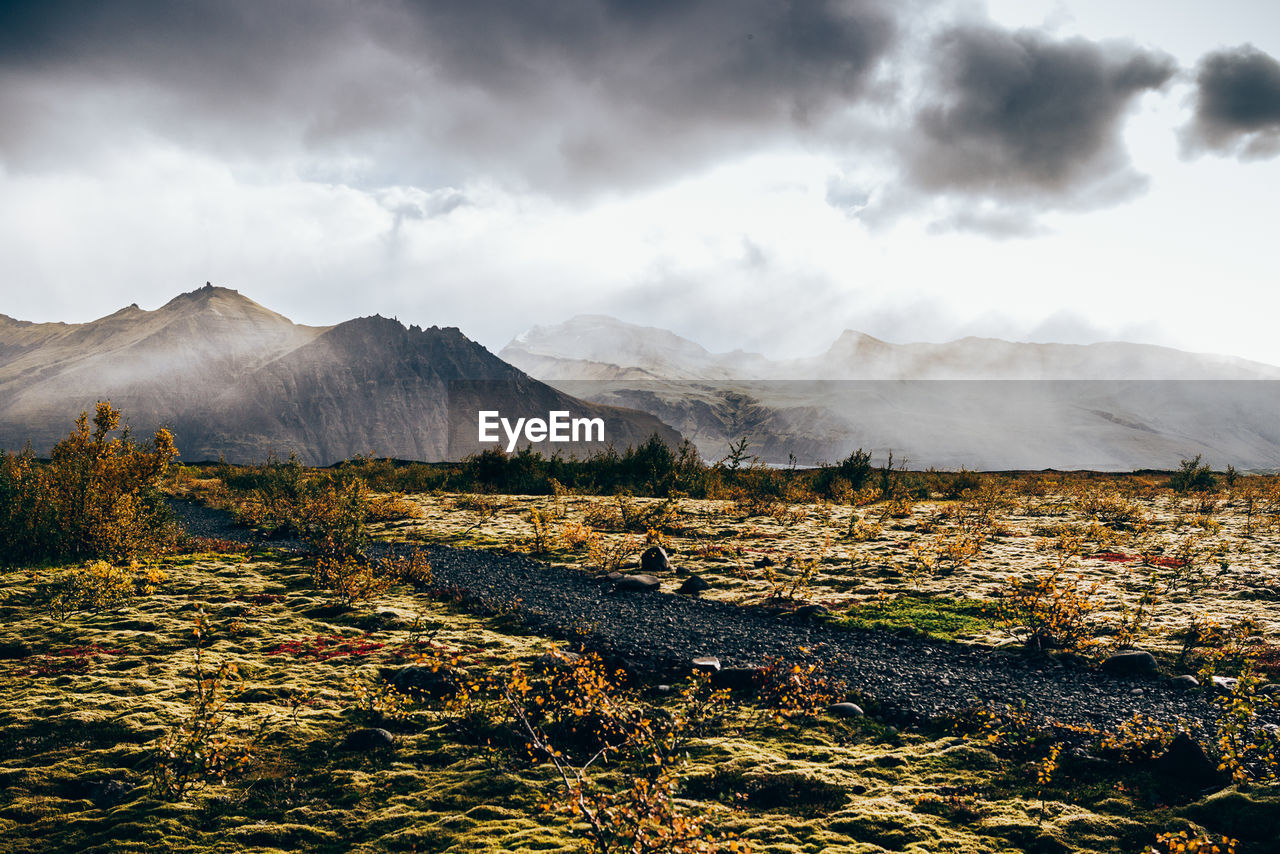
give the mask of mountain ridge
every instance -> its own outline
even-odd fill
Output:
[[[28,327],[0,323],[0,446],[15,451],[28,442],[43,451],[65,434],[76,414],[106,398],[123,411],[135,431],[146,432],[163,425],[172,429],[185,458],[254,462],[295,451],[306,464],[327,464],[365,452],[406,459],[455,460],[480,449],[473,412],[485,407],[524,417],[564,408],[584,417],[606,418],[608,437],[620,446],[640,444],[655,433],[674,446],[682,437],[650,414],[580,401],[532,378],[502,361],[454,327],[410,326],[375,314],[329,326],[302,326],[235,291],[206,284],[147,311],[133,304],[89,323]],[[587,453],[594,446],[540,444],[538,450]]]

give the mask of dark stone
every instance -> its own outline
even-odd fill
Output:
[[[1151,653],[1140,650],[1129,650],[1114,654],[1103,661],[1101,668],[1106,672],[1116,675],[1124,676],[1151,675],[1158,671],[1157,661]]]
[[[639,562],[640,571],[644,574],[653,574],[670,571],[672,567],[666,552],[661,546],[651,546],[641,554]]]
[[[391,685],[402,693],[421,695],[434,698],[439,698],[453,695],[457,689],[457,683],[451,670],[445,666],[438,668],[422,665],[411,665],[398,669],[390,678]]]
[[[1166,784],[1179,789],[1196,791],[1214,787],[1221,783],[1222,777],[1215,762],[1208,757],[1203,748],[1197,741],[1185,733],[1176,736],[1164,753],[1153,762],[1154,769]]]
[[[623,591],[638,592],[654,592],[660,590],[660,581],[656,577],[647,574],[623,575],[615,583],[616,589]]]
[[[1169,687],[1179,690],[1193,690],[1200,687],[1200,682],[1195,676],[1188,674],[1184,674],[1171,678],[1168,682]]]
[[[828,712],[838,717],[851,718],[863,717],[865,713],[861,707],[851,702],[842,702],[833,704],[828,707]]]
[[[757,568],[766,568],[775,565],[775,561],[767,555],[754,561],[754,566]]]
[[[681,594],[697,594],[710,588],[711,585],[701,577],[696,575],[690,575],[680,586],[676,591]]]
[[[791,612],[793,617],[798,620],[809,620],[829,613],[828,609],[823,605],[810,603],[803,605]]]
[[[341,749],[355,751],[389,750],[395,748],[395,738],[389,731],[379,728],[364,728],[348,734],[341,744]]]
[[[762,669],[755,667],[723,667],[718,671],[712,674],[712,684],[719,688],[742,691],[751,691],[755,690]]]

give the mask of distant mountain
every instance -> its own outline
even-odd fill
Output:
[[[535,327],[515,338],[499,355],[506,361],[563,390],[587,399],[644,409],[681,430],[709,459],[723,455],[729,442],[747,435],[752,451],[771,463],[834,461],[860,447],[925,466],[997,469],[1081,468],[1108,470],[1175,467],[1180,459],[1202,452],[1213,463],[1251,469],[1280,469],[1280,382],[1279,367],[1226,356],[1190,353],[1164,347],[1117,342],[1082,345],[1020,343],[972,337],[945,343],[894,344],[847,330],[820,356],[779,361],[744,352],[714,353],[669,331],[632,325],[603,316],[581,316],[556,326]]]
[[[1191,353],[1165,347],[1118,342],[1083,345],[1026,343],[970,337],[946,343],[893,344],[847,329],[823,354],[813,357],[773,361],[759,354],[743,352],[712,353],[696,343],[667,330],[634,325],[603,315],[581,315],[559,325],[534,327],[516,337],[498,353],[499,357],[542,379],[783,380],[1233,380],[1280,379],[1280,367],[1227,356]]]
[[[605,421],[605,439],[619,448],[640,443],[656,432],[673,445],[680,435],[649,414],[581,401],[538,381],[499,359],[454,328],[421,328],[374,316],[325,327],[300,326],[230,289],[208,286],[179,296],[153,312],[131,306],[88,324],[28,323],[0,315],[0,448],[17,449],[29,441],[40,454],[67,433],[76,414],[104,398],[123,410],[135,432],[149,432],[159,425],[173,429],[184,458],[254,461],[295,451],[304,462],[323,465],[361,453],[421,460],[456,459],[488,446],[477,441],[477,410],[497,410],[505,417],[543,417],[555,410]],[[535,444],[541,450],[585,453],[602,445],[583,442],[561,445]]]

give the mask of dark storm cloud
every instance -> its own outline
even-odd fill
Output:
[[[1124,116],[1137,95],[1162,85],[1174,71],[1168,58],[1124,44],[1052,39],[1034,31],[1008,32],[983,23],[956,27],[950,0],[372,0],[118,0],[106,3],[47,0],[0,4],[0,162],[9,172],[85,164],[102,152],[131,152],[140,139],[206,153],[234,164],[283,163],[307,180],[371,187],[461,187],[480,177],[513,189],[573,195],[660,183],[737,155],[800,144],[856,162],[860,175],[829,191],[832,203],[868,222],[941,201],[940,227],[1010,233],[1009,206],[1086,207],[1122,199],[1141,185],[1120,140]],[[922,101],[907,93],[923,69]]]
[[[366,178],[375,184],[395,173],[432,184],[472,169],[551,189],[658,177],[710,158],[819,128],[827,118],[858,98],[896,35],[890,0],[660,0],[501,0],[497,2],[285,2],[278,0],[80,3],[54,1],[0,6],[0,106],[8,118],[0,136],[0,156],[10,165],[40,164],[54,141],[57,156],[106,141],[123,127],[224,153],[288,156],[292,152],[366,158]]]
[[[1184,130],[1183,143],[1189,153],[1208,151],[1249,159],[1276,156],[1280,151],[1280,61],[1251,45],[1212,52],[1201,61],[1196,78],[1196,106],[1192,123]]]
[[[1056,40],[1030,29],[1011,32],[986,26],[963,26],[940,35],[935,44],[932,86],[925,105],[918,111],[906,146],[909,183],[924,191],[1004,201],[1032,200],[1050,207],[1087,206],[1122,196],[1135,181],[1121,137],[1124,117],[1138,95],[1161,87],[1177,70],[1171,58],[1123,43],[1090,41],[1082,38]]]

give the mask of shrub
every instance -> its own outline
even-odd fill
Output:
[[[1176,833],[1162,833],[1157,836],[1156,843],[1146,850],[1151,854],[1235,854],[1238,840],[1223,836],[1212,836],[1207,833],[1188,834],[1186,830]]]
[[[81,567],[72,568],[61,573],[43,588],[47,608],[62,622],[75,613],[107,611],[122,606],[140,595],[150,595],[166,576],[156,567],[139,568],[136,564],[125,567],[114,566],[104,561],[97,561]]]
[[[119,560],[151,552],[167,543],[173,530],[167,525],[167,509],[156,488],[178,453],[168,430],[157,430],[149,444],[135,443],[127,427],[114,437],[110,435],[119,428],[121,413],[107,402],[98,402],[90,431],[88,413],[82,411],[71,433],[53,447],[49,464],[38,463],[29,448],[20,455],[0,455],[0,561],[9,562],[99,558]]]
[[[247,767],[252,761],[253,751],[265,728],[265,719],[255,734],[245,737],[234,736],[235,723],[226,710],[227,701],[238,689],[240,681],[236,665],[225,661],[212,670],[205,660],[203,645],[208,633],[207,621],[201,612],[196,619],[194,634],[196,641],[192,693],[187,714],[161,738],[152,754],[152,784],[158,795],[166,800],[180,800],[191,790],[213,783],[224,783],[228,776]]]
[[[1071,650],[1082,648],[1094,639],[1096,633],[1091,616],[1100,607],[1093,598],[1097,585],[1081,590],[1079,579],[1066,579],[1060,571],[1027,579],[1010,577],[995,606],[996,616],[1006,629],[1028,647],[1039,649],[1054,647]]]
[[[374,724],[404,720],[409,717],[412,698],[402,693],[389,683],[381,680],[354,680],[346,684],[351,696],[350,706],[364,722]]]
[[[1169,483],[1170,488],[1179,493],[1192,492],[1206,492],[1212,490],[1216,485],[1216,480],[1209,466],[1201,464],[1202,455],[1198,454],[1194,458],[1181,460],[1179,469],[1170,476]]]
[[[386,592],[396,579],[377,563],[346,555],[338,557],[322,557],[316,560],[311,572],[313,580],[317,585],[329,591],[338,605],[345,607],[376,597]]]

